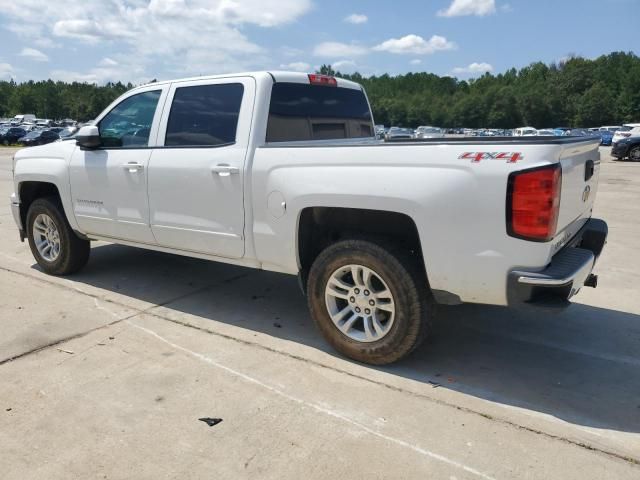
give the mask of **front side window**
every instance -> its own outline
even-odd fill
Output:
[[[238,120],[244,89],[243,85],[239,83],[192,86],[176,88],[168,121],[165,142],[165,146],[176,147],[184,147],[195,146],[206,147],[226,145],[235,143]]]
[[[306,140],[320,140],[368,137],[373,136],[373,122],[368,103],[363,91],[356,89],[295,83],[280,82],[273,85],[271,97],[266,138],[267,142],[276,142]]]
[[[155,90],[134,95],[124,100],[115,107],[99,122],[98,126],[103,147],[108,148],[121,148],[144,147],[148,146],[151,127],[155,113],[157,104],[161,94],[161,90]]]

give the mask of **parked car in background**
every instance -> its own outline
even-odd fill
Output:
[[[622,126],[602,126],[598,129],[601,131],[605,130],[610,131],[614,133],[622,128]]]
[[[638,135],[626,138],[625,138],[613,144],[611,152],[612,156],[619,160],[622,160],[628,157],[632,161],[640,162],[640,131]]]
[[[443,138],[445,135],[443,130],[439,128],[435,127],[427,126],[419,126],[415,131],[415,138]]]
[[[19,115],[15,115],[11,122],[13,122],[18,124],[28,122],[35,123],[37,118],[35,114],[17,114]]]
[[[374,128],[376,136],[377,137],[381,139],[384,138],[385,132],[386,130],[384,125],[378,124],[380,125],[375,125]]]
[[[614,134],[613,132],[606,130],[603,131],[589,132],[600,136],[601,140],[601,145],[605,146],[609,146],[612,145]]]
[[[7,129],[0,139],[0,142],[5,145],[9,145],[17,143],[18,139],[24,137],[27,133],[26,129],[19,127],[11,127]]]
[[[414,133],[412,129],[407,128],[395,127],[391,127],[386,134],[385,137],[386,140],[399,139],[411,139],[414,137]]]
[[[18,140],[18,143],[26,147],[31,146],[42,145],[53,142],[60,139],[59,133],[49,130],[35,130],[30,132],[29,132],[23,137]]]
[[[541,129],[537,131],[537,135],[540,136],[555,136],[554,133],[555,132],[551,129]]]
[[[638,130],[640,127],[640,123],[631,123],[629,124],[625,124],[613,133],[612,143],[615,143],[625,138],[631,137],[639,134]]]
[[[568,130],[565,134],[565,135],[572,136],[597,136],[592,133],[587,130],[589,129],[581,128],[575,128]]]
[[[563,136],[567,135],[567,132],[572,129],[569,127],[556,127],[553,129],[554,135],[559,136]]]
[[[58,133],[61,139],[62,138],[66,138],[71,136],[75,134],[78,130],[76,127],[66,127],[61,130]]]
[[[514,130],[514,136],[537,136],[537,131],[535,128],[531,127],[521,127]]]

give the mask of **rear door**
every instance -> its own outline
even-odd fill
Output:
[[[255,94],[255,80],[247,77],[235,78],[181,82],[172,84],[160,127],[159,146],[152,151],[149,167],[149,196],[151,228],[159,245],[182,250],[238,259],[244,255],[244,207],[243,203],[244,167],[248,146]]]

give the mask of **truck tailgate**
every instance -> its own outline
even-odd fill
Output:
[[[578,231],[591,215],[597,189],[600,168],[599,139],[590,141],[568,144],[561,150],[559,159],[562,170],[561,199],[557,228],[558,235],[563,240],[568,240]]]

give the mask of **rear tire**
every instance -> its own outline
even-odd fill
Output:
[[[426,277],[417,258],[404,251],[395,249],[393,245],[365,240],[344,240],[327,247],[315,260],[310,270],[307,287],[309,308],[315,323],[326,340],[338,351],[348,357],[364,363],[382,365],[393,363],[408,355],[423,342],[429,333],[435,304],[430,292]]]
[[[26,230],[31,251],[38,264],[46,273],[54,275],[67,275],[77,272],[87,263],[90,253],[90,242],[77,236],[69,224],[59,200],[55,197],[37,198],[31,205],[27,213]]]

